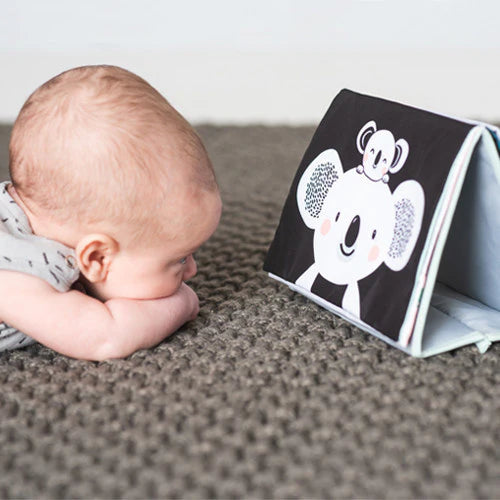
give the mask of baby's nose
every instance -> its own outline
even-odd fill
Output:
[[[193,256],[189,256],[187,260],[183,278],[183,280],[187,280],[195,276],[197,272],[197,265],[195,260]]]

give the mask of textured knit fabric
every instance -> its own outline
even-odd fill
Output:
[[[20,206],[12,199],[7,189],[9,182],[0,183],[0,269],[26,273],[44,279],[57,290],[61,292],[67,291],[78,278],[79,274],[73,250],[58,242],[42,237],[34,235],[27,218]],[[0,323],[0,350],[13,349],[25,346],[34,342],[30,337],[4,323]]]

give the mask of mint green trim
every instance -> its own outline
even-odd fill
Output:
[[[400,331],[400,338],[406,336],[412,325],[412,319],[416,313],[415,325],[409,346],[412,355],[417,356],[421,354],[425,323],[440,262],[440,257],[443,251],[468,167],[475,147],[482,135],[487,133],[483,127],[477,126],[470,131],[462,145],[452,165],[441,196],[435,211],[417,270],[417,280],[413,290],[403,324]],[[420,303],[417,302],[421,296]]]

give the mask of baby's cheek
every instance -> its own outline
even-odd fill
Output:
[[[368,261],[371,262],[377,259],[379,255],[380,251],[379,247],[376,245],[374,245],[370,250],[368,256]]]

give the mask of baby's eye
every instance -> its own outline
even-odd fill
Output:
[[[179,263],[183,265],[187,262],[187,257],[183,257],[185,258],[180,259]]]

